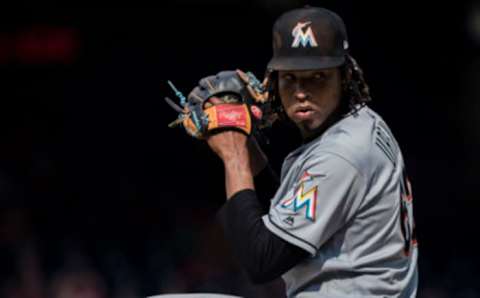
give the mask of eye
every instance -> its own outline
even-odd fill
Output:
[[[292,81],[294,81],[295,77],[291,74],[289,73],[285,73],[287,74],[283,74],[282,77],[283,80],[291,82]]]
[[[314,80],[319,81],[323,81],[327,79],[327,77],[325,73],[321,72],[316,72],[313,76]]]

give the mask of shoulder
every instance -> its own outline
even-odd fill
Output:
[[[331,158],[340,159],[347,162],[361,174],[367,176],[370,169],[380,162],[382,162],[375,144],[377,136],[377,131],[379,124],[384,122],[380,116],[366,105],[355,113],[347,116],[336,123],[325,132],[312,148],[310,153],[314,161],[318,156],[327,155]]]

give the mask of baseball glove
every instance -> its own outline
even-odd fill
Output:
[[[257,128],[262,126],[271,125],[269,117],[264,117],[265,111],[269,109],[266,103],[268,95],[264,87],[266,82],[260,83],[252,73],[246,73],[238,70],[236,71],[223,71],[213,76],[209,76],[204,78],[199,81],[198,86],[191,91],[187,98],[179,91],[173,85],[170,81],[168,82],[175,93],[180,99],[180,106],[174,103],[169,97],[164,98],[168,104],[179,113],[178,118],[169,125],[169,127],[174,127],[178,125],[182,125],[189,135],[199,139],[203,139],[209,134],[221,129],[233,129],[241,131],[249,135]]]

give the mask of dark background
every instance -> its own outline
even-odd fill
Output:
[[[171,292],[220,292],[253,297],[282,297],[281,283],[274,282],[264,286],[253,286],[246,279],[222,238],[213,217],[224,201],[223,166],[203,143],[190,138],[180,129],[168,129],[167,124],[177,116],[163,101],[164,96],[174,96],[165,81],[169,78],[186,94],[200,78],[222,70],[239,68],[252,71],[261,77],[271,56],[271,28],[275,19],[284,11],[307,3],[332,9],[344,19],[349,33],[351,52],[362,67],[373,94],[371,106],[387,120],[402,148],[413,187],[420,254],[420,297],[480,297],[478,246],[476,242],[479,199],[480,100],[480,6],[474,1],[445,2],[393,1],[366,4],[358,1],[197,1],[177,0],[159,5],[60,6],[57,2],[1,8],[0,16],[0,297],[136,297]],[[275,168],[279,168],[283,157],[299,143],[295,132],[272,131],[270,144],[265,148]]]

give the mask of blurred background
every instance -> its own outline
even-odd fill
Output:
[[[224,202],[223,166],[202,142],[191,139],[180,129],[168,129],[166,125],[177,116],[163,101],[164,96],[174,97],[166,82],[169,78],[186,94],[194,87],[199,79],[222,70],[239,68],[252,71],[261,77],[271,56],[271,28],[275,19],[284,11],[308,4],[330,8],[342,16],[347,26],[352,53],[362,67],[373,94],[371,106],[387,120],[402,148],[413,187],[420,254],[420,297],[480,297],[478,244],[475,239],[479,207],[480,97],[480,2],[471,0],[451,2],[389,1],[367,4],[362,1],[212,1],[177,0],[153,6],[137,4],[107,6],[65,5],[46,3],[0,7],[0,298],[101,298],[105,297],[130,298],[170,292],[209,292],[233,294],[249,297],[283,297],[282,283],[277,281],[261,286],[251,285],[231,253],[215,220],[215,214]],[[270,134],[270,144],[264,148],[277,170],[284,156],[299,144],[297,133],[276,128]]]

